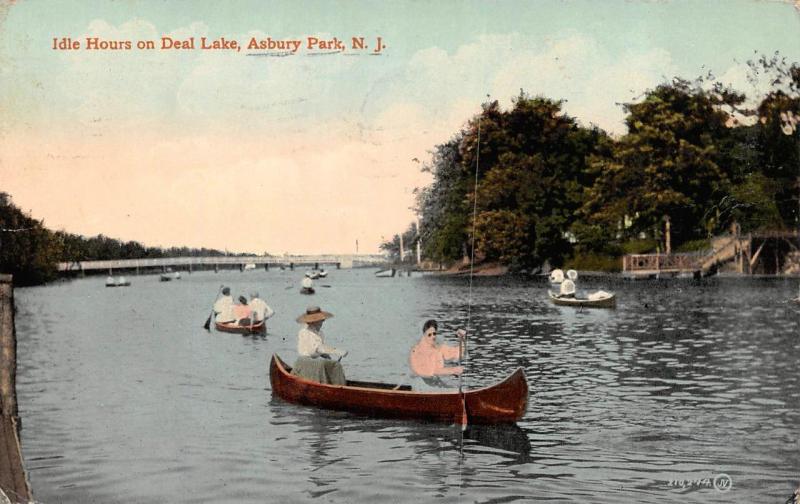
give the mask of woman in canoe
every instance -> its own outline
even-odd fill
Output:
[[[465,338],[466,332],[461,328],[456,333],[459,339],[459,346],[454,346],[437,343],[438,323],[434,320],[429,320],[424,323],[422,335],[418,343],[412,348],[409,359],[410,368],[414,374],[420,377],[427,383],[431,385],[446,385],[441,381],[440,376],[460,375],[463,371],[463,366],[446,366],[445,361],[451,361],[460,360],[465,350]]]
[[[344,385],[346,381],[343,369],[339,361],[349,353],[347,351],[341,350],[326,344],[324,335],[321,329],[324,321],[333,317],[333,314],[322,310],[317,306],[307,307],[307,311],[295,320],[302,325],[298,333],[298,344],[297,348],[298,358],[291,373],[321,383]]]

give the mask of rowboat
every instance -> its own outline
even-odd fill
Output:
[[[110,277],[106,278],[105,287],[121,287],[130,286],[131,282],[124,277],[116,277],[118,278]]]
[[[558,296],[551,291],[547,291],[552,302],[557,305],[578,307],[595,308],[614,308],[616,304],[616,298],[615,294],[600,291],[590,294],[588,298],[582,298]]]
[[[241,334],[259,334],[266,332],[265,320],[251,325],[241,326],[234,322],[227,323],[215,322],[215,327],[217,331],[221,332]]]
[[[302,294],[311,295],[309,294],[314,294],[315,292],[314,288],[310,287],[301,287],[300,292]]]
[[[526,409],[528,394],[528,385],[523,370],[519,368],[502,381],[488,387],[466,391],[462,394],[457,391],[435,392],[414,391],[411,386],[348,380],[346,385],[329,385],[308,380],[291,374],[291,368],[274,353],[270,363],[270,380],[273,394],[289,402],[322,408],[345,411],[375,417],[409,419],[464,424],[494,424],[513,423],[522,418]]]
[[[162,273],[160,276],[160,281],[165,282],[167,281],[178,280],[181,278],[180,272],[165,272],[167,273]]]

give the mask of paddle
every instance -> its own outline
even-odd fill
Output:
[[[466,343],[465,337],[466,333],[463,329],[459,329],[457,333],[459,340],[459,366],[462,366],[462,371],[459,375],[459,393],[461,401],[461,417],[460,421],[462,432],[467,429],[468,418],[465,401],[465,395],[462,386],[463,366],[462,361],[464,356]]]
[[[213,305],[210,313],[208,317],[203,326],[206,330],[210,332],[210,326],[212,318],[214,314],[214,313]],[[221,284],[216,295],[215,300],[217,299],[224,286],[222,285]]]

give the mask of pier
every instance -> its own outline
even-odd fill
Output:
[[[631,254],[623,257],[623,274],[632,277],[687,276],[698,278],[715,274],[722,270],[743,275],[763,274],[774,275],[800,275],[800,232],[779,230],[740,234],[736,228],[734,233],[713,238],[711,242],[712,247],[709,251],[686,253],[647,254]]]
[[[272,256],[233,256],[185,257],[139,259],[82,261],[64,262],[58,264],[58,270],[64,274],[75,273],[100,272],[105,271],[110,275],[122,271],[132,271],[138,274],[150,272],[162,272],[168,269],[189,271],[204,270],[237,269],[241,271],[255,267],[265,269],[276,268],[293,270],[297,267],[319,269],[324,267],[349,268],[379,266],[386,263],[386,256],[379,254],[337,255],[294,255]]]
[[[16,336],[14,322],[13,284],[11,275],[0,274],[0,494],[0,501],[4,495],[11,503],[31,502],[31,491],[24,468],[19,437],[20,425],[18,415],[15,384],[16,374]]]

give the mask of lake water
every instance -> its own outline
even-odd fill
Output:
[[[103,276],[17,290],[18,388],[23,454],[35,499],[42,503],[179,502],[533,502],[784,502],[800,479],[800,309],[785,302],[798,294],[797,279],[713,279],[701,281],[625,281],[615,278],[579,280],[579,287],[612,290],[619,296],[616,310],[578,310],[550,305],[545,282],[521,279],[475,278],[472,293],[467,382],[472,388],[492,383],[521,365],[532,387],[526,416],[514,427],[461,429],[453,426],[366,418],[289,404],[271,396],[267,361],[275,351],[290,363],[295,359],[296,318],[312,302],[336,314],[325,326],[328,342],[350,352],[343,362],[349,378],[397,382],[407,373],[407,352],[418,338],[425,318],[440,319],[440,334],[451,343],[454,330],[467,324],[468,279],[428,277],[375,278],[372,270],[331,270],[328,278],[316,280],[317,295],[299,295],[300,271],[259,270],[244,272],[197,272],[172,282],[159,282],[157,276],[131,276],[130,288],[105,288]],[[267,337],[209,333],[201,328],[221,283],[244,295],[256,288],[275,310]]]

